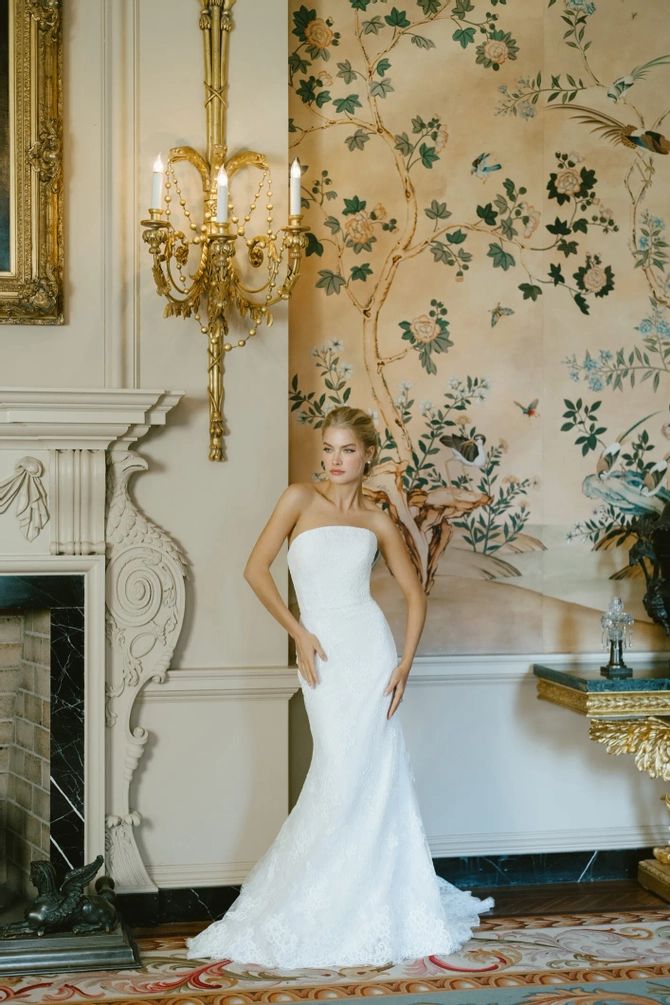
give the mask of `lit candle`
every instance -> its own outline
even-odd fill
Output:
[[[301,214],[301,166],[297,157],[291,165],[290,174],[290,215],[295,216]]]
[[[216,223],[228,223],[228,177],[224,167],[222,166],[219,171],[217,177],[217,198]]]
[[[160,209],[162,202],[163,175],[164,167],[160,154],[156,158],[153,166],[152,189],[150,208],[155,209]]]

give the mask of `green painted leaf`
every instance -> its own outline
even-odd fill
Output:
[[[323,245],[311,231],[306,234],[306,247],[305,252],[306,256],[316,255],[320,257],[322,256],[324,250]]]
[[[425,168],[432,169],[433,163],[440,159],[435,148],[423,142],[419,147],[419,151],[422,163]]]
[[[399,134],[394,137],[395,143],[395,148],[399,150],[404,156],[409,156],[413,151],[413,146],[406,132]]]
[[[350,199],[344,198],[345,209],[343,211],[343,215],[353,215],[365,209],[366,205],[366,200],[362,200],[356,195]]]
[[[503,269],[505,272],[516,264],[513,256],[504,250],[500,244],[496,243],[491,243],[486,256],[492,258],[494,267]]]
[[[530,283],[521,283],[518,288],[522,292],[524,300],[532,300],[534,303],[542,293],[541,287]]]
[[[379,76],[383,77],[388,70],[389,70],[391,66],[391,62],[386,57],[382,57],[376,64],[375,71]]]
[[[304,4],[293,14],[293,20],[294,24],[293,33],[302,41],[304,41],[304,33],[307,26],[310,22],[316,19],[316,10],[307,8]]]
[[[325,226],[329,228],[332,234],[338,233],[341,229],[340,224],[336,217],[332,216],[328,216],[325,221]]]
[[[580,292],[574,296],[574,301],[575,303],[583,314],[588,315],[590,312],[589,306],[584,296]]]
[[[353,94],[343,98],[333,100],[337,113],[342,113],[353,114],[356,108],[362,107],[360,100],[357,94]]]
[[[585,218],[579,218],[574,220],[572,224],[572,228],[573,232],[582,232],[586,234],[588,231],[588,220]]]
[[[554,223],[546,225],[546,229],[551,233],[555,235],[569,235],[571,232],[570,226],[564,221],[556,217]]]
[[[350,84],[356,79],[356,74],[349,60],[337,63],[338,69],[337,76],[343,79],[346,84]]]
[[[565,282],[564,275],[563,277],[561,266],[559,263],[551,263],[549,271],[549,275],[555,285],[564,284]]]
[[[316,287],[324,289],[327,295],[339,295],[341,288],[345,283],[344,277],[330,270],[319,270],[320,279],[316,282]]]
[[[497,211],[493,209],[493,204],[490,202],[484,206],[478,205],[476,209],[477,214],[488,226],[495,226],[497,218]]]
[[[467,234],[459,228],[452,232],[446,233],[446,240],[451,244],[460,244],[464,242],[467,238]]]
[[[385,16],[384,21],[390,26],[396,28],[405,28],[410,26],[410,22],[406,16],[406,11],[393,7],[390,14]]]
[[[440,0],[417,0],[418,5],[426,16],[428,16],[439,13],[442,5]]]
[[[365,11],[372,0],[350,0],[350,2],[352,9]]]
[[[372,275],[373,271],[368,262],[363,264],[353,266],[351,270],[351,276],[352,280],[366,281],[368,276]]]
[[[369,89],[371,96],[381,98],[386,98],[387,94],[393,91],[394,89],[389,78],[384,78],[380,80],[371,82]]]
[[[369,135],[365,130],[358,128],[355,133],[346,138],[345,142],[350,151],[363,150],[365,145],[370,139]]]
[[[463,49],[467,48],[468,45],[474,42],[475,36],[475,27],[468,27],[466,28],[458,29],[452,34],[452,39],[460,44]]]
[[[514,182],[508,178],[502,183],[509,200],[513,203],[515,201],[516,197],[515,187]]]
[[[316,103],[317,107],[321,108],[330,101],[331,97],[329,91],[325,90],[320,92],[316,95]]]
[[[379,32],[384,26],[381,16],[375,15],[372,19],[364,21],[362,24],[362,29],[364,34],[378,34]]]
[[[435,47],[435,44],[432,40],[420,35],[412,34],[411,37],[411,42],[416,46],[421,49],[427,50]]]
[[[446,219],[452,214],[448,211],[446,202],[439,202],[436,200],[432,200],[430,206],[424,210],[426,216],[430,219],[436,220],[439,219]]]

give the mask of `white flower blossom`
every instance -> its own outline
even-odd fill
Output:
[[[421,415],[425,415],[432,411],[433,405],[430,400],[425,400],[420,403],[419,409]]]
[[[329,344],[329,348],[336,352],[342,351],[343,347],[343,342],[338,339],[332,339]]]

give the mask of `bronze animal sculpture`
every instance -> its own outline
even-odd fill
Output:
[[[96,884],[96,894],[87,895],[84,890],[103,864],[103,855],[98,855],[94,861],[68,872],[59,887],[53,865],[48,861],[37,860],[32,862],[30,868],[31,880],[39,893],[25,913],[24,920],[0,928],[0,937],[33,935],[42,936],[48,932],[71,932],[78,934],[102,931],[111,932],[120,921],[114,902],[113,881],[107,877],[101,877]]]

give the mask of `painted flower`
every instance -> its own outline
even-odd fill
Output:
[[[333,82],[333,78],[331,74],[324,70],[319,70],[318,77],[323,87],[328,87],[332,86]]]
[[[509,448],[509,444],[506,440],[501,438],[498,442],[498,450],[503,454],[507,452]]]
[[[333,40],[333,31],[323,18],[316,18],[308,23],[304,31],[305,42],[309,45],[318,50],[326,50]]]
[[[329,342],[328,347],[335,352],[340,352],[343,348],[343,342],[339,339],[333,339]]]
[[[404,380],[399,384],[401,392],[407,392],[411,390],[413,386],[412,381]]]
[[[555,188],[561,194],[570,196],[575,194],[581,189],[581,178],[577,171],[570,168],[566,168],[557,174],[555,181]]]
[[[587,256],[585,265],[576,271],[573,275],[579,289],[587,293],[591,293],[598,297],[602,297],[608,295],[614,287],[614,274],[610,266],[603,267],[600,258],[596,256]]]
[[[352,374],[352,365],[346,363],[341,365],[339,369],[341,377],[344,379],[349,379]]]
[[[567,10],[584,14],[588,16],[592,15],[596,9],[596,5],[590,0],[565,0]]]
[[[507,485],[514,486],[519,484],[519,480],[518,476],[509,474],[511,475],[504,476],[502,480],[502,484]]]
[[[382,221],[386,219],[387,212],[386,209],[382,203],[378,203],[373,209],[372,214],[376,220]]]
[[[347,237],[355,244],[366,244],[374,235],[373,225],[368,215],[365,211],[359,211],[348,218],[344,227],[344,231]]]
[[[533,105],[527,101],[522,101],[517,106],[517,114],[523,119],[527,120],[535,117],[536,111]]]
[[[433,141],[436,151],[439,152],[443,150],[448,141],[449,135],[446,127],[440,126],[436,131],[436,135]]]
[[[419,410],[421,415],[424,416],[430,413],[433,408],[433,403],[429,400],[424,400],[420,402]]]
[[[527,239],[531,237],[538,227],[541,219],[541,212],[528,203],[522,202],[519,207],[522,211],[520,219],[523,225],[523,237]]]
[[[509,32],[504,32],[498,28],[490,31],[486,40],[477,47],[477,53],[476,62],[496,71],[507,61],[515,60],[518,52],[516,41]]]
[[[417,341],[427,344],[433,342],[440,332],[440,329],[435,319],[425,314],[416,317],[411,323],[411,331]]]

